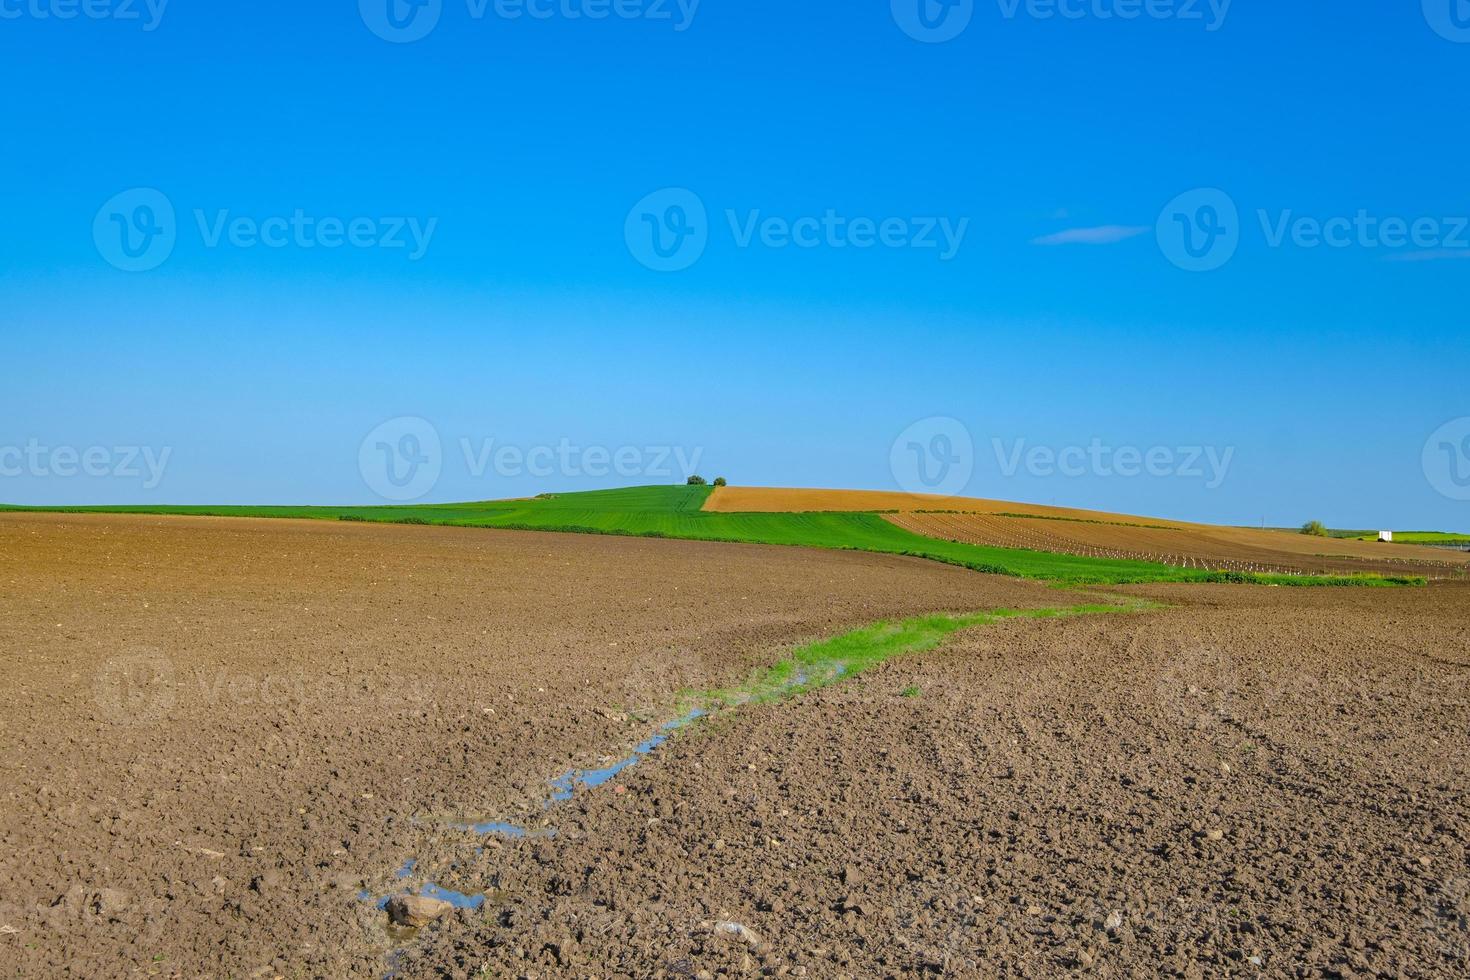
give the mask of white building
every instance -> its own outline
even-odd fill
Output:
[[[1393,538],[1393,531],[1384,530],[1379,532],[1378,533],[1378,541],[1383,542],[1392,542]]]

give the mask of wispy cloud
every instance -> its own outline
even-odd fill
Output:
[[[1031,244],[1035,245],[1050,246],[1075,244],[1094,245],[1103,245],[1116,243],[1145,233],[1151,229],[1147,226],[1104,225],[1106,226],[1073,228],[1032,239]]]
[[[1384,256],[1386,261],[1403,262],[1418,262],[1463,259],[1470,259],[1470,249],[1462,248],[1443,248],[1394,254]]]

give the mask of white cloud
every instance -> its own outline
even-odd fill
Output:
[[[1077,244],[1094,245],[1113,244],[1146,233],[1151,229],[1147,226],[1134,226],[1106,225],[1106,226],[1075,228],[1065,230],[1033,239],[1030,244],[1047,246]]]

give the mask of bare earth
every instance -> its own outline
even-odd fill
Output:
[[[1024,548],[1093,557],[1142,559],[1176,566],[1247,571],[1330,574],[1345,573],[1374,573],[1390,575],[1419,575],[1431,578],[1463,578],[1470,569],[1470,553],[1445,549],[1333,539],[1278,531],[1206,526],[1171,528],[962,513],[902,513],[885,515],[885,519],[906,530],[941,539],[1012,548]]]
[[[1175,527],[1192,526],[1182,522],[1132,516],[1099,511],[978,498],[912,494],[895,491],[833,490],[810,488],[773,488],[738,486],[714,488],[703,509],[716,512],[817,512],[892,511],[901,512],[946,510],[976,513],[1024,514],[1048,518],[1145,523]]]
[[[1470,586],[1444,583],[1418,589],[1125,588],[1171,608],[1077,619],[1013,621],[962,633],[944,646],[785,703],[743,708],[687,729],[610,783],[543,811],[549,777],[619,757],[669,717],[677,689],[727,684],[800,642],[892,615],[1076,603],[1088,597],[910,559],[809,550],[461,529],[198,519],[7,515],[0,518],[0,767],[0,969],[8,976],[466,976],[1054,976],[1072,971],[1107,975],[1463,976],[1470,965]],[[427,881],[490,898],[409,937],[387,933],[384,914],[362,899]],[[556,834],[512,839],[454,829],[452,821],[497,817]]]
[[[1047,590],[917,560],[798,549],[572,535],[308,522],[145,517],[0,515],[0,760],[0,930],[0,975],[117,976],[138,972],[185,976],[382,976],[388,947],[379,912],[357,900],[358,889],[380,883],[411,854],[430,855],[436,818],[535,817],[549,777],[645,737],[644,725],[616,718],[615,706],[662,716],[680,688],[729,684],[787,644],[930,609],[1047,604]]]
[[[880,511],[897,526],[923,535],[970,543],[1042,550],[1095,557],[1144,559],[1183,567],[1284,572],[1370,572],[1423,575],[1429,577],[1461,577],[1470,571],[1470,552],[1420,546],[1315,537],[1287,531],[1209,525],[1095,511],[967,497],[944,497],[881,491],[721,487],[714,490],[703,509],[720,512]]]

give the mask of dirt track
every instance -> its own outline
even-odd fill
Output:
[[[1003,623],[786,704],[747,708],[686,731],[610,784],[542,814],[548,777],[624,753],[672,709],[672,691],[735,680],[788,644],[905,612],[1073,604],[1078,595],[901,558],[777,548],[457,529],[215,520],[8,515],[0,519],[0,714],[6,791],[0,817],[1,966],[5,975],[381,976],[391,961],[401,976],[691,976],[761,970],[819,977],[948,972],[954,975],[1138,974],[1462,975],[1469,955],[1470,589],[1322,590],[1224,587],[1129,589],[1177,607],[1124,617]],[[381,914],[357,895],[395,889],[394,869],[417,857],[413,879],[493,893],[484,910],[462,912],[393,951]],[[453,830],[445,821],[487,817],[554,825],[554,838],[499,839]],[[714,930],[720,920],[747,925],[753,945]]]

